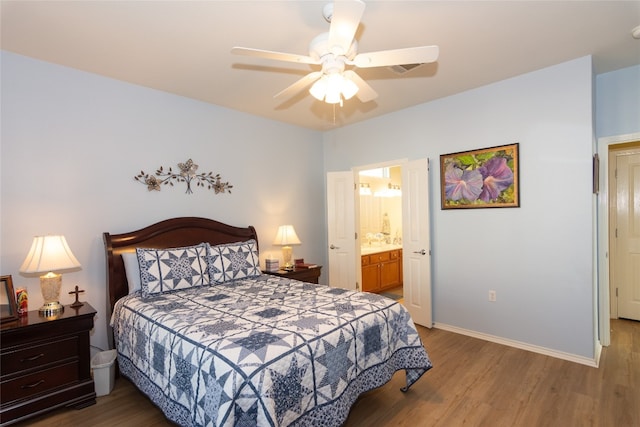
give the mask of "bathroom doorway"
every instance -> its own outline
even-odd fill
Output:
[[[402,172],[400,165],[390,165],[358,170],[359,203],[357,229],[360,239],[361,290],[365,291],[382,294],[393,299],[402,301],[403,296],[402,255]]]
[[[375,236],[373,232],[371,245],[393,243],[395,229],[401,230],[396,241],[402,249],[398,255],[402,257],[395,265],[400,268],[403,304],[409,312],[415,323],[432,328],[431,261],[430,238],[429,185],[429,160],[424,158],[413,160],[400,160],[379,164],[355,167],[348,171],[327,172],[327,251],[329,279],[331,286],[352,290],[362,290],[363,262],[371,262],[370,258],[363,260],[361,251],[364,245],[369,246],[369,241],[364,242],[360,230],[360,211],[367,208],[365,202],[361,207],[359,190],[360,186],[360,171],[388,167],[399,166],[401,170],[400,189],[395,188],[387,182],[387,189],[401,191],[401,220],[396,227],[389,212],[388,235],[382,232],[384,212],[380,209],[380,236]],[[373,201],[370,209],[377,209],[378,203]],[[386,269],[385,273],[391,274],[392,269]],[[388,230],[385,222],[383,230]],[[372,226],[377,227],[373,219]],[[364,232],[365,240],[368,232]]]

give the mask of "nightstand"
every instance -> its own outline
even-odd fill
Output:
[[[64,312],[54,317],[40,317],[37,309],[13,322],[2,324],[0,328],[0,340],[2,344],[0,351],[0,425],[5,426],[62,406],[81,408],[94,404],[96,400],[95,388],[90,369],[90,342],[89,335],[96,312],[86,301],[82,307],[74,308],[65,305]]]
[[[321,271],[322,266],[317,266],[317,267],[301,269],[295,269],[291,271],[279,270],[274,272],[264,271],[262,272],[264,273],[301,281],[318,284],[319,278]]]

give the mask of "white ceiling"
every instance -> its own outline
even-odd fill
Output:
[[[365,52],[435,44],[441,48],[438,63],[424,65],[400,76],[387,68],[359,69],[358,73],[380,94],[375,101],[364,103],[354,98],[336,107],[317,101],[305,91],[288,101],[275,101],[272,96],[316,68],[306,65],[272,61],[229,54],[233,45],[307,55],[309,41],[329,28],[321,12],[326,1],[13,1],[1,0],[1,46],[4,50],[272,119],[317,130],[325,130],[360,121],[587,55],[593,55],[595,74],[640,64],[640,40],[632,39],[631,30],[640,24],[640,1],[368,1],[357,36],[360,53]]]

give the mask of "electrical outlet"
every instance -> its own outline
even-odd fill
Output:
[[[489,301],[491,302],[495,302],[496,300],[496,291],[494,290],[489,290]]]

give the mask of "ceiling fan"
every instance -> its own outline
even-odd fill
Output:
[[[275,95],[274,98],[288,98],[310,86],[309,92],[318,100],[331,104],[336,104],[355,96],[363,102],[373,101],[379,95],[353,70],[345,67],[364,68],[429,63],[437,60],[439,52],[438,46],[425,46],[364,53],[357,53],[357,42],[354,38],[365,8],[364,2],[360,0],[336,0],[323,8],[323,15],[330,24],[329,32],[320,34],[311,41],[308,56],[242,47],[233,47],[230,53],[297,63],[323,66],[320,71],[313,71]]]

